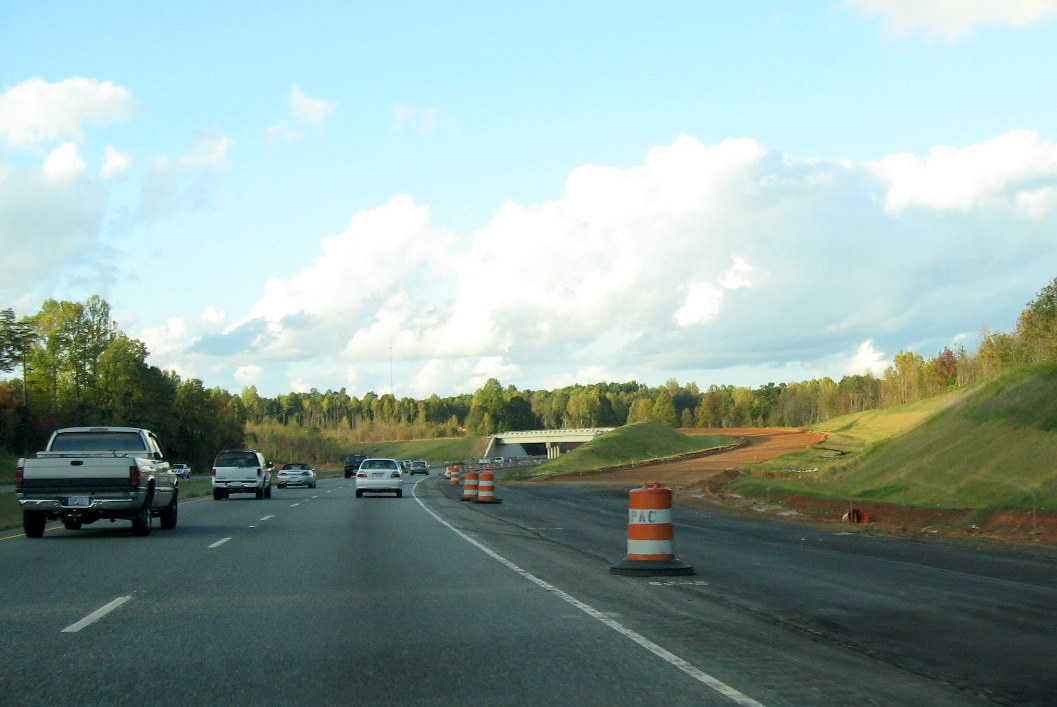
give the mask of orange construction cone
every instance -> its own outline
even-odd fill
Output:
[[[673,545],[674,527],[671,521],[672,491],[655,482],[646,482],[641,489],[632,489],[629,494],[629,516],[626,559],[611,566],[610,571],[617,574],[634,575],[687,575],[695,573],[691,565],[675,558]]]
[[[479,503],[501,503],[502,501],[495,496],[494,489],[494,473],[487,469],[479,473],[478,493],[474,502]]]

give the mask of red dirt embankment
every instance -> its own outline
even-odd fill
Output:
[[[684,430],[688,433],[728,435],[743,440],[737,447],[685,457],[675,461],[656,462],[608,471],[572,474],[549,480],[553,483],[624,485],[633,488],[648,481],[659,482],[672,489],[675,502],[686,505],[704,507],[718,505],[744,512],[759,512],[798,522],[813,524],[841,523],[842,516],[854,507],[849,501],[817,499],[809,497],[777,494],[766,502],[727,493],[724,485],[740,468],[806,448],[825,440],[828,435],[794,428],[723,428]],[[1057,511],[1005,510],[982,516],[974,523],[972,509],[923,509],[892,504],[855,502],[854,506],[869,516],[871,530],[919,537],[944,536],[985,538],[989,540],[1026,540],[1057,544]],[[864,527],[845,525],[847,529]]]
[[[646,481],[662,482],[677,494],[688,486],[699,490],[703,482],[713,481],[718,474],[734,471],[742,467],[806,448],[826,439],[827,435],[795,428],[721,428],[683,430],[689,434],[729,435],[743,440],[739,446],[715,452],[705,452],[672,461],[654,462],[617,470],[564,475],[556,480],[579,483],[640,484]]]

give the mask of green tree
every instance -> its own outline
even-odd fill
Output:
[[[679,419],[674,400],[667,389],[662,389],[654,402],[651,413],[651,419],[658,421],[674,429],[679,426]]]

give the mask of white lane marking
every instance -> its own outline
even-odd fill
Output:
[[[290,506],[292,508],[298,507],[301,504],[299,503],[295,503]]]
[[[274,517],[274,514],[269,514],[259,519],[262,521],[266,521]]]
[[[100,619],[132,598],[131,595],[115,599],[99,609],[98,609],[79,621],[61,630],[61,632],[68,633],[72,633],[77,632]]]
[[[222,539],[210,545],[209,545],[207,549],[213,549],[222,545],[232,539],[231,537],[226,537]]]
[[[608,616],[543,580],[533,575],[456,528],[425,506],[412,487],[412,493],[420,506],[441,523],[466,541],[494,559],[541,588],[555,594],[570,604],[644,648],[701,683],[739,704],[755,707],[765,706],[716,678],[702,671],[686,661]]]

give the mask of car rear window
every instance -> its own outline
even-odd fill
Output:
[[[107,432],[89,431],[87,432],[64,432],[56,435],[50,448],[54,452],[81,451],[141,451],[146,449],[139,433],[133,432]]]
[[[361,468],[368,469],[399,469],[398,465],[394,460],[380,459],[368,459],[361,464]]]
[[[214,467],[254,467],[258,466],[257,456],[253,452],[235,451],[227,451],[219,454],[216,458],[214,463]]]

